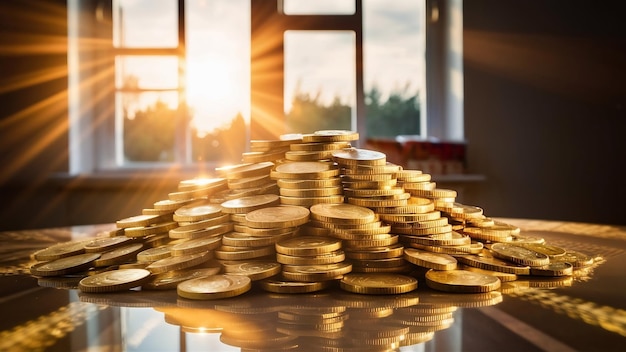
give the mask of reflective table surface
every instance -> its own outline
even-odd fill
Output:
[[[178,298],[176,291],[151,291],[131,290],[123,293],[85,294],[73,288],[76,282],[37,278],[29,275],[29,267],[35,262],[29,257],[33,252],[58,242],[95,236],[100,231],[112,229],[114,225],[99,225],[0,233],[0,307],[2,314],[0,330],[0,351],[350,351],[623,351],[626,345],[626,228],[606,225],[520,219],[500,219],[522,228],[522,234],[543,237],[548,243],[596,256],[596,262],[592,267],[577,271],[570,277],[555,279],[541,279],[526,277],[502,285],[500,290],[484,294],[457,294],[432,291],[420,278],[418,290],[400,295],[362,295],[345,292],[336,286],[314,294],[271,294],[256,288],[238,297],[207,301],[197,301]]]

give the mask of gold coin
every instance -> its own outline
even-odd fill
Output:
[[[333,188],[341,187],[342,183],[340,178],[336,177],[321,179],[304,179],[300,180],[296,179],[281,179],[277,180],[277,185],[282,189],[303,189],[326,188],[328,187]]]
[[[245,225],[239,224],[234,224],[233,228],[235,232],[247,234],[253,237],[267,237],[284,235],[289,233],[293,233],[297,231],[298,227],[274,228],[255,228],[249,227]]]
[[[398,180],[404,183],[412,183],[427,182],[431,180],[431,175],[426,173],[422,173],[421,171],[417,170],[411,170],[405,169],[398,172],[396,176]]]
[[[479,207],[475,206],[467,205],[455,202],[451,208],[444,210],[450,214],[450,216],[463,219],[478,218],[482,217],[483,213],[483,209]]]
[[[255,164],[246,163],[232,166],[228,166],[215,168],[215,171],[226,176],[227,180],[238,179],[249,177],[253,177],[258,176],[269,174],[271,170],[274,166],[274,162],[263,162],[259,163],[253,163]]]
[[[278,139],[272,140],[250,140],[250,147],[264,147],[275,148],[288,147],[292,145],[292,144],[296,144],[301,143],[302,139],[302,134],[292,134],[294,135],[285,136],[285,138]]]
[[[285,279],[295,281],[313,281],[311,282],[324,281],[338,279],[352,270],[352,265],[344,262],[343,263],[320,265],[283,265],[283,270],[282,274]]]
[[[488,270],[504,272],[505,273],[510,273],[520,275],[530,275],[530,267],[528,266],[517,265],[513,263],[503,260],[497,258],[475,255],[461,255],[459,256],[455,256],[456,259],[463,264]]]
[[[350,273],[345,275],[340,281],[340,287],[345,290],[351,292],[363,294],[400,294],[409,292],[415,290],[419,284],[415,278],[409,276],[396,274],[356,273]]]
[[[326,187],[322,188],[302,189],[298,189],[280,188],[280,196],[293,197],[321,197],[328,196],[341,195],[343,191],[341,187]]]
[[[278,205],[280,202],[279,196],[274,194],[260,194],[258,195],[248,196],[230,200],[220,203],[224,213],[235,214],[247,213],[251,211],[265,207]]]
[[[162,246],[146,249],[138,253],[136,257],[137,261],[141,263],[150,263],[162,259],[166,258],[171,256],[171,248],[175,245],[164,245]]]
[[[351,147],[350,142],[335,142],[325,143],[321,142],[311,143],[306,143],[294,144],[290,145],[290,150],[293,151],[329,151],[347,148]]]
[[[140,227],[151,226],[149,225],[170,221],[172,219],[171,215],[138,215],[126,218],[116,221],[117,228],[123,228]]]
[[[269,292],[278,293],[287,293],[291,294],[298,293],[307,293],[316,292],[328,287],[329,287],[329,281],[313,282],[305,282],[289,281],[273,280],[270,279],[266,280],[260,281],[260,285],[262,289]]]
[[[250,290],[251,286],[251,281],[247,276],[233,275],[213,275],[194,279],[181,282],[177,287],[177,291],[178,295],[184,298],[198,300],[203,300],[218,299],[238,296]]]
[[[451,270],[445,271],[429,270],[426,274],[426,283],[430,288],[441,291],[450,292],[475,293],[490,292],[498,289],[501,284],[500,280],[494,276],[462,270]]]
[[[149,281],[142,285],[142,289],[155,290],[164,290],[175,289],[179,283],[196,278],[205,277],[217,274],[221,272],[222,268],[218,266],[216,267],[200,268],[196,268],[172,271],[152,276]]]
[[[343,175],[342,180],[347,183],[362,182],[364,181],[369,182],[376,182],[391,181],[396,180],[395,182],[397,183],[397,181],[394,177],[393,174],[351,174],[349,175]]]
[[[391,223],[409,223],[424,222],[429,220],[433,220],[442,219],[440,211],[431,211],[420,213],[395,213],[391,214],[385,213],[380,213],[379,216],[381,219]],[[411,206],[409,205],[406,207],[398,207],[401,208],[406,208]],[[396,209],[394,208],[385,208],[388,209]]]
[[[216,258],[222,260],[231,260],[235,261],[240,260],[244,260],[260,258],[272,255],[276,252],[275,251],[274,246],[256,247],[239,247],[227,248],[226,246],[222,246],[214,251]]]
[[[390,188],[376,189],[358,189],[344,188],[344,195],[351,197],[377,197],[390,196],[397,195],[405,193],[404,188],[400,187],[388,187]]]
[[[567,262],[554,262],[547,265],[539,267],[531,267],[530,271],[530,275],[537,276],[545,276],[554,277],[565,276],[569,276],[573,275],[573,265]]]
[[[172,215],[174,211],[175,210],[166,210],[151,208],[146,208],[142,209],[142,215]]]
[[[310,210],[312,219],[324,222],[343,224],[362,224],[376,221],[376,214],[370,209],[364,207],[342,203],[340,204],[319,204],[311,206]]]
[[[309,197],[292,197],[280,196],[281,204],[286,205],[306,207],[307,208],[317,204],[339,204],[344,202],[344,198],[343,195],[329,195],[331,196]]]
[[[457,265],[457,260],[453,257],[449,255],[438,253],[434,253],[423,251],[413,248],[404,248],[404,258],[411,263],[419,266],[431,269],[446,271],[456,269]]]
[[[343,251],[339,250],[333,252],[312,256],[299,256],[287,255],[279,253],[276,253],[276,261],[282,264],[291,265],[314,265],[335,264],[344,261],[345,255]]]
[[[329,143],[350,141],[354,141],[359,139],[359,135],[356,131],[340,130],[320,130],[310,134],[306,134],[302,135],[302,143],[313,143],[320,142]]]
[[[309,219],[310,211],[306,208],[298,206],[284,205],[279,206],[269,207],[255,210],[246,214],[245,217],[247,226],[255,228],[284,228],[298,226],[305,224]]]
[[[33,258],[39,261],[49,261],[59,259],[76,255],[81,254],[85,252],[84,248],[86,243],[93,241],[90,239],[85,240],[66,242],[58,243],[49,247],[37,251],[33,254]]]
[[[339,238],[345,240],[374,240],[385,239],[389,238],[389,234],[391,230],[391,226],[387,225],[388,226],[382,226],[369,228],[357,229],[344,229],[340,228],[330,229],[329,235],[333,237]]]
[[[393,187],[397,185],[397,180],[392,178],[385,180],[366,180],[352,181],[348,181],[344,179],[343,186],[350,189],[377,189],[388,188]]]
[[[258,187],[270,183],[271,181],[269,173],[268,174],[259,176],[249,177],[238,179],[234,179],[228,180],[228,188],[232,190],[246,189]]]
[[[271,162],[276,161],[284,158],[286,152],[283,150],[279,150],[275,151],[256,151],[246,152],[242,153],[242,161],[245,163],[250,163]]]
[[[540,253],[544,254],[551,258],[552,258],[564,255],[566,253],[566,249],[552,245],[547,244],[543,243],[539,244],[540,243],[512,243],[518,246],[523,247],[534,251]]]
[[[551,261],[556,263],[559,262],[566,262],[572,264],[574,268],[578,269],[586,267],[591,265],[595,262],[593,258],[583,253],[576,251],[571,250],[567,250],[565,254],[552,258]]]
[[[542,266],[550,264],[550,258],[545,254],[534,251],[525,247],[522,247],[505,243],[494,243],[490,249],[494,256],[503,259],[522,265],[535,266]]]
[[[449,189],[436,188],[431,190],[421,190],[417,189],[413,190],[413,195],[417,196],[431,199],[436,198],[454,198],[457,196],[457,192],[453,190]]]
[[[304,161],[300,162],[290,162],[278,165],[276,167],[270,174],[272,179],[320,179],[334,177],[339,175],[340,170],[330,163],[315,161]]]
[[[191,222],[205,220],[218,217],[222,215],[222,209],[219,205],[210,203],[210,202],[203,200],[203,201],[191,203],[180,208],[175,211],[173,216],[173,220],[179,222]]]
[[[281,272],[281,264],[271,261],[263,261],[257,260],[255,261],[247,261],[242,263],[230,264],[223,264],[225,273],[229,275],[238,275],[247,276],[252,281],[256,281],[268,278],[276,275]]]
[[[332,150],[328,150],[326,151],[287,151],[284,155],[285,159],[291,161],[312,161],[327,160],[332,158]]]
[[[420,236],[408,236],[404,237],[407,241],[407,242],[431,246],[456,246],[471,245],[471,238],[467,236],[454,231],[452,231],[449,236],[434,236],[430,235]]]
[[[171,256],[181,256],[188,255],[201,252],[209,251],[218,248],[221,244],[221,237],[217,236],[213,237],[203,237],[194,239],[177,244],[171,247]]]
[[[190,179],[180,181],[178,185],[178,191],[191,191],[208,187],[220,185],[224,183],[226,179],[220,178],[207,178],[200,177],[196,178]]]
[[[502,283],[514,281],[518,279],[518,277],[516,274],[499,272],[500,271],[495,271],[478,268],[469,266],[465,266],[461,269],[465,270],[479,273],[487,275],[491,275],[499,278]]]
[[[349,165],[379,165],[381,166],[386,165],[386,155],[383,153],[377,151],[364,149],[354,148],[348,148],[332,152],[333,158],[338,164]]]
[[[415,228],[409,223],[405,224],[395,223],[392,226],[392,231],[400,234],[421,236],[422,235],[437,235],[439,234],[448,235],[452,233],[452,226],[449,224],[441,226],[428,228]]]
[[[299,236],[278,242],[275,244],[276,252],[279,253],[292,256],[313,256],[332,252],[341,248],[341,240],[328,237],[304,236]]]
[[[262,247],[266,246],[273,245],[277,242],[292,237],[296,235],[295,231],[269,236],[256,236],[256,237],[246,233],[231,232],[227,233],[222,236],[222,241],[223,245],[227,246],[250,247]]]
[[[154,274],[159,274],[170,271],[175,270],[179,270],[189,268],[203,263],[207,261],[212,258],[211,252],[203,252],[194,254],[182,256],[169,257],[156,261],[152,263],[145,268]]]
[[[381,259],[399,257],[403,257],[404,247],[400,244],[396,244],[391,246],[376,247],[364,248],[346,248],[345,251],[346,257],[352,259]]]
[[[193,200],[174,201],[172,200],[167,199],[165,200],[158,201],[153,204],[154,209],[159,210],[164,210],[171,211],[172,213],[177,209],[192,202]]]
[[[120,269],[116,270],[108,271],[84,278],[79,283],[79,288],[82,292],[91,293],[116,292],[129,290],[131,288],[140,286],[149,280],[150,271],[143,269]]]
[[[347,200],[349,204],[361,206],[369,208],[380,207],[392,207],[407,206],[407,199],[387,199],[376,197],[373,198],[348,198]]]
[[[34,264],[30,269],[31,274],[37,276],[60,276],[83,271],[88,269],[93,266],[93,263],[102,255],[99,253],[86,253],[58,259],[52,261]]]
[[[137,255],[145,246],[141,243],[135,243],[116,248],[110,251],[101,254],[100,258],[96,259],[94,263],[94,267],[99,267],[115,265],[124,263],[131,260],[135,260]]]
[[[224,178],[218,183],[212,184],[198,188],[186,191],[179,191],[168,193],[168,199],[175,201],[183,201],[192,199],[205,198],[214,194],[222,190],[227,189],[227,182]]]
[[[197,230],[182,231],[178,230],[181,228],[174,229],[169,231],[169,237],[176,239],[195,239],[203,237],[212,237],[224,234],[233,230],[233,224],[229,222],[212,226],[205,228],[195,229]]]
[[[388,237],[379,239],[349,240],[343,240],[344,246],[347,248],[364,248],[373,247],[390,246],[398,243],[398,235],[388,235]]]
[[[130,227],[124,229],[124,233],[126,237],[132,237],[134,238],[139,237],[143,237],[157,234],[166,233],[180,226],[177,222],[171,221],[173,222],[160,223],[143,227]]]
[[[383,165],[366,165],[362,164],[352,165],[344,165],[342,171],[346,175],[353,175],[376,174],[391,174],[395,176],[402,170],[401,166],[388,162]]]
[[[437,187],[435,182],[403,182],[402,181],[401,186],[410,193],[415,190],[433,190]],[[417,195],[419,194],[415,194],[413,195]]]

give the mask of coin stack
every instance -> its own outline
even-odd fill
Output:
[[[344,199],[342,192],[341,182],[339,178],[339,170],[332,162],[316,161],[297,161],[295,162],[288,162],[277,165],[271,173],[271,178],[277,181],[282,204],[307,207],[320,203],[343,203]]]
[[[271,193],[278,194],[278,188],[275,181],[271,180],[269,177],[270,170],[276,165],[270,161],[255,163],[246,163],[215,168],[218,175],[225,178],[227,183],[227,189],[215,194],[210,198],[213,203],[219,204],[228,200],[254,195]]]
[[[378,219],[376,214],[371,209],[353,204],[341,203],[343,204],[318,204],[311,207],[311,225],[328,230],[328,236],[342,240],[348,260],[352,265],[352,271],[364,273],[403,272],[408,269],[407,264],[402,257],[403,247],[397,243],[398,237],[389,233],[390,227],[382,224]]]
[[[279,140],[250,140],[250,152],[244,152],[242,155],[242,161],[245,163],[251,163],[274,162],[284,159],[292,144],[297,144],[302,143],[302,135],[299,134],[283,135]]]

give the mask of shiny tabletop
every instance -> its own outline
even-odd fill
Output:
[[[504,283],[498,291],[472,294],[439,292],[429,289],[422,278],[418,278],[418,290],[398,295],[366,295],[347,292],[335,287],[311,294],[272,294],[256,288],[238,297],[216,300],[190,300],[178,297],[175,290],[163,291],[130,290],[122,293],[86,294],[77,290],[75,280],[45,279],[30,275],[29,268],[35,262],[31,257],[32,252],[59,242],[95,236],[98,232],[113,229],[111,224],[9,232],[0,232],[0,308],[3,316],[0,322],[0,351],[509,351],[623,351],[626,345],[626,227],[608,225],[521,219],[500,219],[521,228],[523,234],[544,238],[547,243],[585,253],[596,258],[594,265],[565,278],[547,279],[520,276],[518,280]]]

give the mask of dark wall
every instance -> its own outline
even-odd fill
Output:
[[[65,0],[2,0],[0,5],[0,190],[2,201],[0,207],[0,228],[28,227],[32,224],[51,224],[62,218],[54,191],[44,186],[48,181],[50,175],[56,172],[66,172],[68,167],[67,100],[67,12]],[[41,223],[38,219],[48,219]]]
[[[626,224],[623,201],[626,194],[624,163],[626,154],[626,23],[623,19],[626,8],[623,1],[600,2],[575,0],[526,1],[466,0],[464,4],[465,131],[468,142],[468,164],[471,172],[484,174],[488,179],[469,201],[483,206],[489,215]]]

